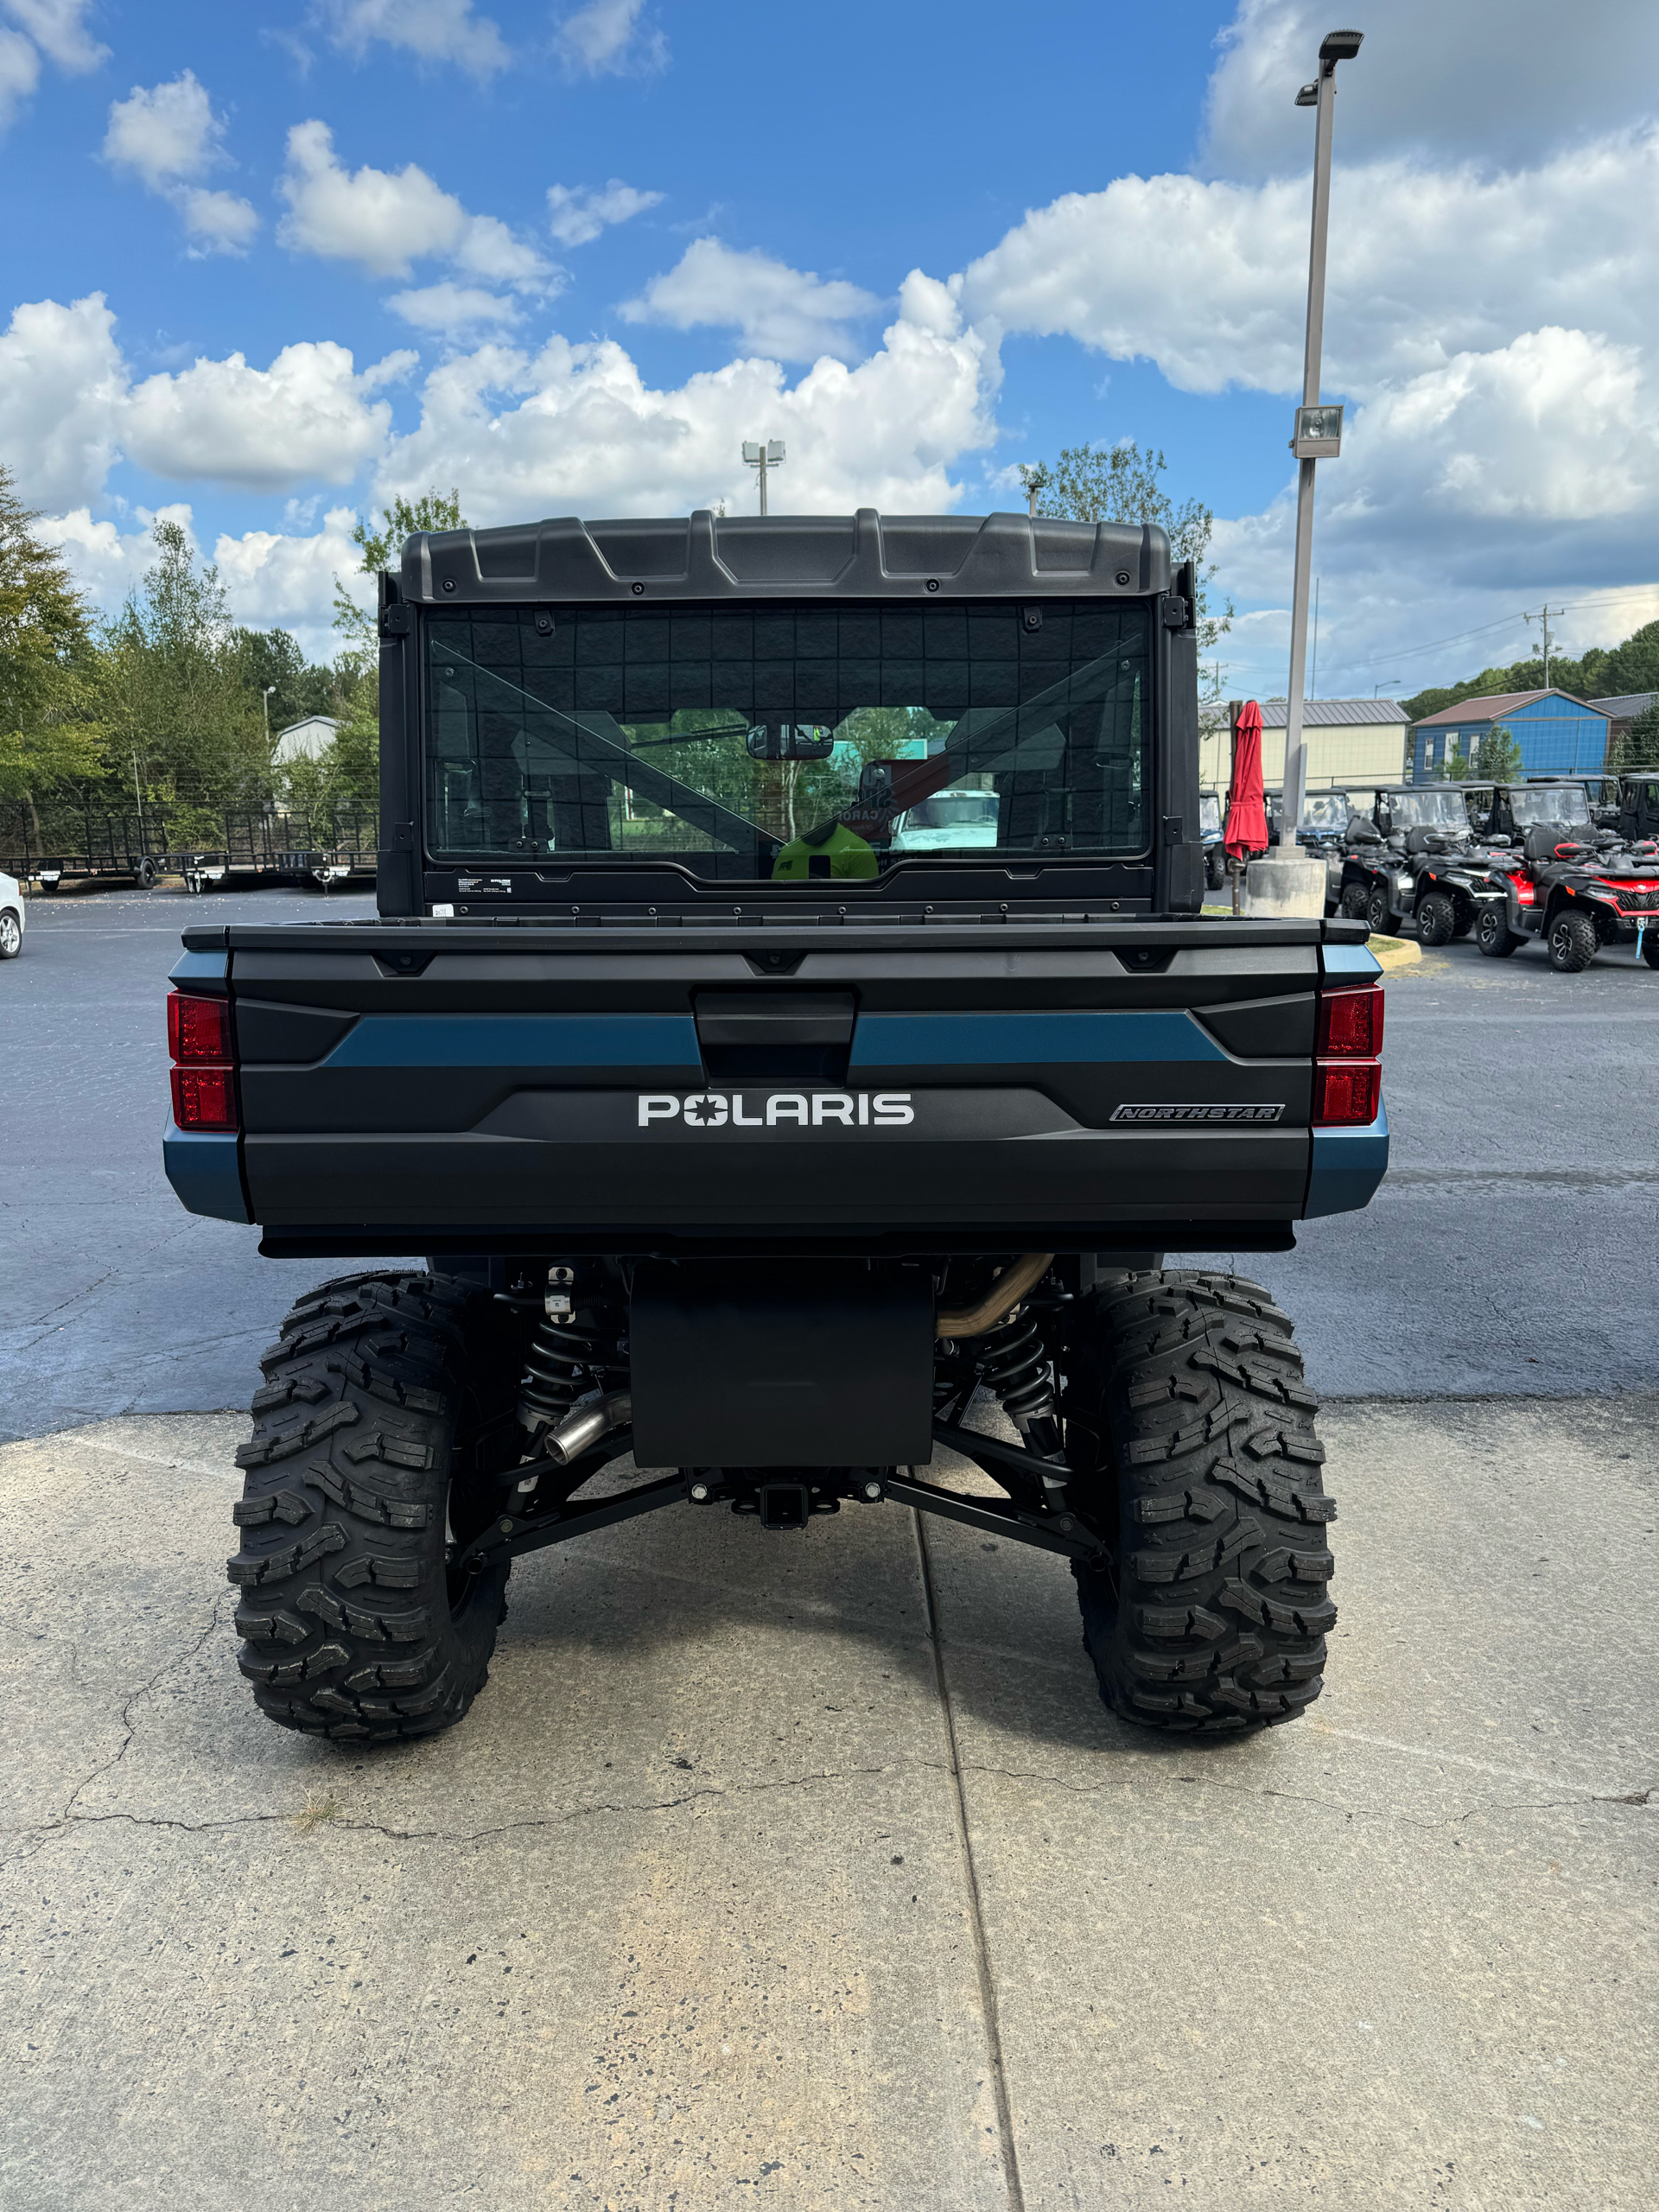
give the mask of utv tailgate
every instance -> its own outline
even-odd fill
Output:
[[[1328,966],[1375,968],[1352,926],[1305,922],[560,928],[414,921],[189,931],[186,969],[219,966],[235,1007],[245,1189],[270,1249],[688,1249],[733,1238],[891,1249],[1040,1243],[1055,1249],[1289,1242],[1286,1224],[1333,1209],[1309,1185],[1338,1164],[1364,1203],[1387,1156],[1380,1116],[1364,1157],[1310,1128],[1317,986]]]

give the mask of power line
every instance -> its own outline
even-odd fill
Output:
[[[1354,669],[1376,664],[1376,660],[1414,657],[1510,626],[1515,622],[1538,619],[1535,614],[1529,616],[1525,609],[1472,629],[1411,647],[1395,648],[1342,664]],[[1552,620],[1562,613],[1596,606],[1617,603],[1644,592],[1659,591],[1659,585],[1632,585],[1613,591],[1586,596],[1549,611]]]

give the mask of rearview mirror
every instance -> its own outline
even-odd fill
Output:
[[[758,760],[824,760],[833,753],[836,741],[832,730],[822,724],[786,722],[769,720],[747,729],[745,747],[750,757]]]

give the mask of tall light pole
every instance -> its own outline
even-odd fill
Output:
[[[1287,834],[1293,841],[1300,821],[1306,786],[1306,750],[1302,728],[1316,464],[1319,458],[1334,458],[1340,450],[1341,408],[1321,406],[1319,396],[1336,67],[1338,61],[1355,58],[1363,41],[1363,33],[1343,29],[1328,34],[1319,45],[1319,76],[1298,92],[1296,105],[1317,108],[1316,137],[1302,404],[1297,411],[1292,449],[1300,460],[1283,795]]]
[[[763,517],[768,513],[767,486],[768,470],[783,465],[785,459],[785,448],[783,441],[773,440],[764,442],[745,442],[742,447],[742,457],[745,463],[757,468],[759,481],[759,511]]]
[[[273,685],[262,688],[262,708],[264,717],[264,736],[268,756],[270,752],[270,738],[269,721],[269,700],[277,687]]]

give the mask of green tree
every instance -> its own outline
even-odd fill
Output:
[[[104,739],[92,713],[92,649],[86,606],[59,550],[41,540],[33,527],[40,518],[18,499],[10,472],[0,465],[0,798],[22,802],[36,841],[41,836],[39,806],[58,792],[80,798],[100,779],[105,764]]]
[[[1659,760],[1659,696],[1634,720],[1629,730],[1610,749],[1609,767],[1645,766]]]
[[[1230,629],[1235,610],[1230,600],[1220,615],[1209,615],[1209,595],[1216,569],[1205,564],[1214,524],[1212,510],[1193,499],[1176,506],[1160,481],[1167,466],[1164,453],[1128,440],[1113,446],[1084,444],[1062,449],[1053,468],[1045,461],[1020,466],[1019,473],[1032,512],[1092,523],[1156,524],[1167,531],[1176,563],[1192,562],[1197,581],[1198,639],[1200,652],[1211,650],[1218,639]]]
[[[1520,745],[1506,725],[1498,723],[1481,737],[1476,752],[1475,780],[1509,783],[1522,774],[1522,755]]]
[[[332,713],[337,679],[333,669],[308,663],[292,633],[276,627],[262,632],[239,626],[232,634],[230,652],[238,677],[253,696],[264,728],[266,711],[272,737],[289,724],[307,716]],[[270,692],[267,710],[264,702],[267,687]]]
[[[389,567],[408,537],[418,532],[460,530],[468,527],[460,510],[458,489],[454,487],[447,495],[432,489],[412,502],[400,496],[382,511],[378,529],[360,518],[354,526],[352,537],[362,556],[355,573],[372,577]],[[337,575],[335,581],[334,627],[348,639],[347,651],[367,659],[374,656],[378,649],[375,618],[352,599]]]
[[[117,762],[131,768],[148,800],[212,811],[261,805],[270,793],[270,773],[257,696],[243,679],[233,626],[215,566],[198,567],[186,532],[174,521],[155,525],[156,560],[102,636],[97,684],[100,711]]]
[[[364,826],[371,827],[378,803],[378,668],[365,666],[351,654],[343,654],[332,677],[332,687],[323,709],[339,722],[334,740],[315,758],[302,756],[284,765],[278,772],[282,800],[289,810],[310,823],[315,842],[329,843],[342,817],[368,817]]]

